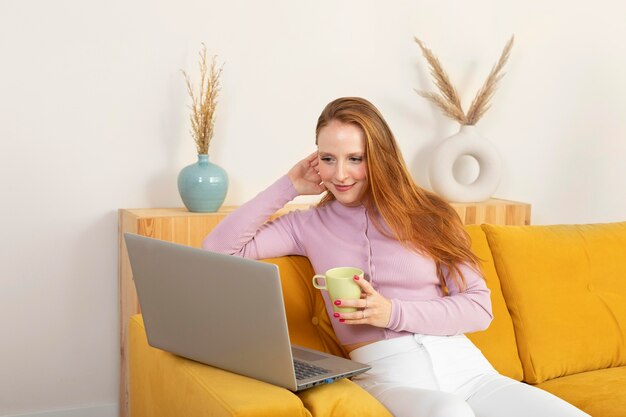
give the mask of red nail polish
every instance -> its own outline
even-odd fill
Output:
[[[333,303],[338,306],[341,305],[341,301],[339,300],[337,300]]]
[[[340,319],[339,321],[340,323],[344,323],[345,321],[345,319]]]
[[[360,279],[358,275],[355,275],[354,278],[354,280],[359,280]]]
[[[339,313],[335,313],[332,315],[336,318],[337,318],[341,315]]]

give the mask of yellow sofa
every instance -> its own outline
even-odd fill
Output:
[[[482,259],[487,282],[492,292],[494,319],[488,330],[468,335],[501,374],[537,386],[565,399],[595,417],[611,417],[626,416],[626,222],[606,224],[545,226],[467,226],[475,253]],[[148,346],[141,316],[137,315],[130,319],[130,398],[131,416],[391,416],[385,408],[353,382],[345,380],[294,394],[282,388],[190,361]],[[290,333],[293,343],[341,355],[345,355],[334,335],[320,295],[311,285],[312,267],[306,258],[292,256],[266,260],[278,264],[281,273]]]

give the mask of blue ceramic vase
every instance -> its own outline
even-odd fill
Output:
[[[221,206],[225,198],[228,187],[228,177],[226,171],[217,165],[210,162],[207,154],[198,154],[198,161],[182,169],[179,174],[178,179],[178,189],[184,204],[189,211],[194,212],[216,212]]]

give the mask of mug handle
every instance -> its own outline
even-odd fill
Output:
[[[312,279],[313,286],[318,289],[325,290],[327,290],[326,283],[326,276],[324,275],[315,275]],[[323,286],[317,282],[317,279],[324,279],[324,284]]]

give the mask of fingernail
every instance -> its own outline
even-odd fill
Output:
[[[354,275],[354,280],[359,280],[360,279],[358,275]]]
[[[341,301],[339,300],[337,300],[333,303],[338,306],[341,305]]]
[[[344,323],[345,321],[345,319],[340,319],[339,321],[340,323]]]
[[[336,318],[337,318],[341,315],[339,313],[335,313],[332,315]]]

